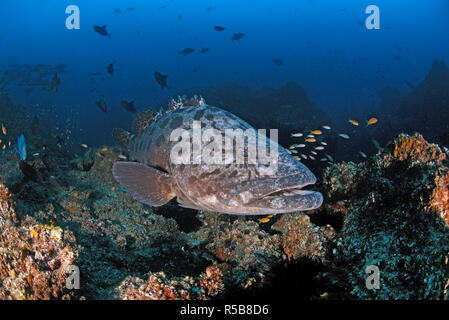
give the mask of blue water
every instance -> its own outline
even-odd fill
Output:
[[[148,107],[159,109],[158,103],[175,95],[190,87],[215,85],[225,82],[233,82],[255,88],[266,86],[279,87],[292,79],[304,87],[311,100],[335,117],[350,110],[372,107],[378,100],[376,93],[386,85],[391,85],[406,93],[410,90],[405,81],[417,84],[426,76],[435,58],[449,63],[449,0],[408,1],[396,0],[359,1],[307,0],[248,0],[142,1],[86,0],[1,0],[0,5],[0,70],[6,69],[9,64],[67,64],[67,72],[60,74],[61,84],[57,93],[36,90],[29,95],[23,95],[23,89],[10,84],[10,96],[14,102],[29,106],[39,103],[44,106],[54,105],[58,108],[70,108],[79,112],[78,125],[84,130],[74,134],[90,145],[111,143],[110,134],[113,127],[129,127],[133,116],[121,107],[120,100],[135,100],[136,109],[142,110]],[[367,15],[364,8],[375,3],[380,9],[380,30],[367,30],[364,25]],[[80,8],[80,30],[69,30],[65,28],[66,7],[73,4]],[[152,76],[155,69],[168,76],[169,89],[161,89]],[[90,92],[93,86],[86,74],[100,72],[104,80],[98,80],[95,85],[96,93]],[[108,113],[102,113],[94,104],[102,94],[108,105]],[[111,39],[94,32],[94,25],[106,25]],[[107,75],[105,67],[116,60],[114,76]],[[187,57],[178,53],[187,46],[196,51]],[[232,34],[244,32],[246,36],[239,41],[231,41]],[[285,65],[277,66],[272,62],[272,58],[281,58]],[[217,24],[229,29],[219,33],[212,28]],[[210,52],[199,55],[199,50],[204,47],[210,48]],[[115,8],[121,9],[121,13],[114,13]],[[396,60],[393,55],[400,56],[402,60]]]

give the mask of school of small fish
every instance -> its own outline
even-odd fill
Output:
[[[314,156],[318,156],[318,152],[324,152],[326,147],[329,146],[327,142],[321,140],[325,133],[320,129],[314,129],[307,133],[300,132],[292,133],[291,137],[295,138],[299,138],[304,137],[304,143],[298,144],[293,144],[288,147],[287,152],[293,155],[298,160],[314,160],[318,159]],[[319,159],[320,162],[326,162],[332,164],[334,160],[331,155],[327,154]],[[366,122],[366,127],[374,125],[378,123],[378,118],[374,117],[370,117]],[[348,119],[348,123],[355,127],[359,126],[360,122],[354,119]],[[338,133],[338,137],[348,141],[350,138],[349,134],[345,133]],[[309,154],[303,153],[298,154],[298,149],[303,148],[307,148],[307,146],[310,146]],[[377,149],[381,149],[379,143],[374,139],[371,140]],[[331,126],[327,125],[324,125],[320,128],[327,130],[332,130]],[[367,154],[362,151],[359,151],[360,156],[363,158],[367,158]],[[318,147],[313,145],[315,143],[319,143]]]

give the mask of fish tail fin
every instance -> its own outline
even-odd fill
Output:
[[[115,144],[124,149],[129,149],[130,142],[133,135],[129,132],[119,128],[114,128],[113,133],[113,139]]]

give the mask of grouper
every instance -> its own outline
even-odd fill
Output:
[[[226,129],[256,130],[246,122],[232,113],[220,108],[206,104],[203,98],[195,97],[191,99],[181,98],[171,102],[167,111],[156,113],[150,109],[142,112],[136,116],[133,126],[134,134],[121,129],[114,129],[113,135],[115,143],[129,152],[130,161],[119,161],[114,163],[112,169],[113,176],[130,194],[137,201],[152,206],[161,206],[176,198],[178,204],[183,207],[220,213],[240,215],[257,215],[276,214],[310,210],[320,207],[323,201],[322,193],[302,189],[306,186],[316,183],[316,177],[307,167],[288,153],[282,146],[265,136],[268,145],[277,146],[277,157],[272,159],[272,163],[263,163],[247,160],[249,151],[257,141],[248,138],[243,148],[235,140],[224,146],[235,148],[235,159],[222,163],[210,163],[202,160],[205,156],[200,150],[195,159],[193,155],[183,162],[173,158],[175,148],[179,147],[180,139],[173,139],[173,132],[181,130],[184,138],[194,134],[193,122],[200,123],[199,130],[203,135],[211,131],[220,133],[224,136]],[[203,137],[206,146],[215,139],[209,141]],[[242,158],[236,157],[239,151],[243,152]],[[275,170],[267,170],[268,167],[273,168],[276,163]],[[220,150],[220,156],[226,152]],[[243,163],[237,159],[244,159]]]

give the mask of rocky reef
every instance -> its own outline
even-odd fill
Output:
[[[351,162],[336,164],[327,168],[323,180],[323,186],[327,200],[319,213],[339,217],[341,226],[334,241],[332,264],[324,274],[332,293],[339,297],[355,299],[447,299],[447,288],[449,284],[448,254],[449,250],[448,208],[449,200],[449,171],[448,150],[426,142],[419,133],[412,136],[401,134],[385,147],[384,150],[365,162],[357,164]],[[378,290],[368,290],[364,282],[368,276],[365,272],[369,265],[377,266],[380,271],[380,286]]]
[[[89,148],[83,156],[72,161],[69,167],[55,165],[41,173],[52,178],[39,181],[26,179],[12,150],[3,152],[2,162],[7,170],[0,170],[0,299],[214,299],[270,296],[274,293],[304,299],[447,299],[449,236],[449,174],[448,151],[425,141],[421,134],[398,136],[376,155],[361,163],[338,163],[325,168],[320,187],[326,199],[321,209],[310,212],[276,216],[266,223],[261,223],[255,218],[230,216],[179,208],[174,204],[153,208],[138,203],[114,181],[111,175],[111,164],[123,157],[119,149],[109,147]],[[380,289],[372,290],[365,288],[366,269],[371,264],[380,269]],[[80,269],[80,290],[67,289],[67,267],[74,265]],[[38,162],[35,158],[27,164],[35,168]]]

